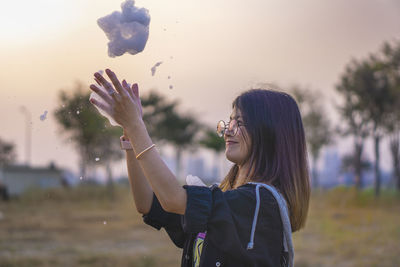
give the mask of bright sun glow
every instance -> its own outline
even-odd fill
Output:
[[[68,3],[71,1],[61,0],[10,0],[6,1],[2,1],[0,12],[0,36],[3,41],[18,41],[36,38],[43,38],[47,34],[53,35],[66,25],[72,13],[72,6]]]

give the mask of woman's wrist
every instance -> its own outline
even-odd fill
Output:
[[[130,141],[127,134],[125,129],[123,129],[123,135],[121,137],[121,141]]]
[[[139,120],[136,120],[131,123],[128,126],[124,127],[124,135],[129,141],[129,137],[140,135],[140,133],[143,133],[143,129],[145,131],[147,131],[144,123],[142,119],[137,119]]]
[[[120,145],[122,150],[133,150],[132,144],[130,143],[129,139],[125,138],[124,134],[123,136],[120,137]]]

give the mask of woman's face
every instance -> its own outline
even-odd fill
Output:
[[[225,153],[228,160],[240,166],[244,164],[250,155],[251,146],[250,137],[244,126],[243,120],[240,110],[235,108],[231,113],[229,126],[226,130],[224,136],[226,147]],[[237,130],[234,128],[237,127]]]

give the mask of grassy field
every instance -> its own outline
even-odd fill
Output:
[[[172,244],[163,230],[158,231],[144,224],[141,217],[135,210],[129,188],[116,187],[112,199],[107,193],[106,189],[101,187],[77,187],[77,188],[29,192],[20,198],[0,203],[0,266],[135,266],[139,267],[162,266],[180,266],[181,251]],[[386,190],[378,200],[374,198],[372,189],[357,193],[351,188],[338,188],[329,191],[313,192],[308,220],[306,228],[293,234],[295,246],[295,267],[318,266],[376,266],[385,267],[400,266],[400,195]]]

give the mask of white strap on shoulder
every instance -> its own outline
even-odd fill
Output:
[[[283,225],[283,243],[285,252],[289,252],[289,266],[293,266],[294,251],[293,247],[291,231],[291,227],[288,207],[285,199],[279,191],[275,187],[262,183],[250,182],[248,183],[256,185],[256,207],[252,227],[250,241],[248,244],[247,249],[252,249],[254,246],[254,237],[258,216],[260,205],[260,199],[259,188],[263,187],[269,190],[273,195],[277,201],[279,206],[280,212],[281,217]]]

